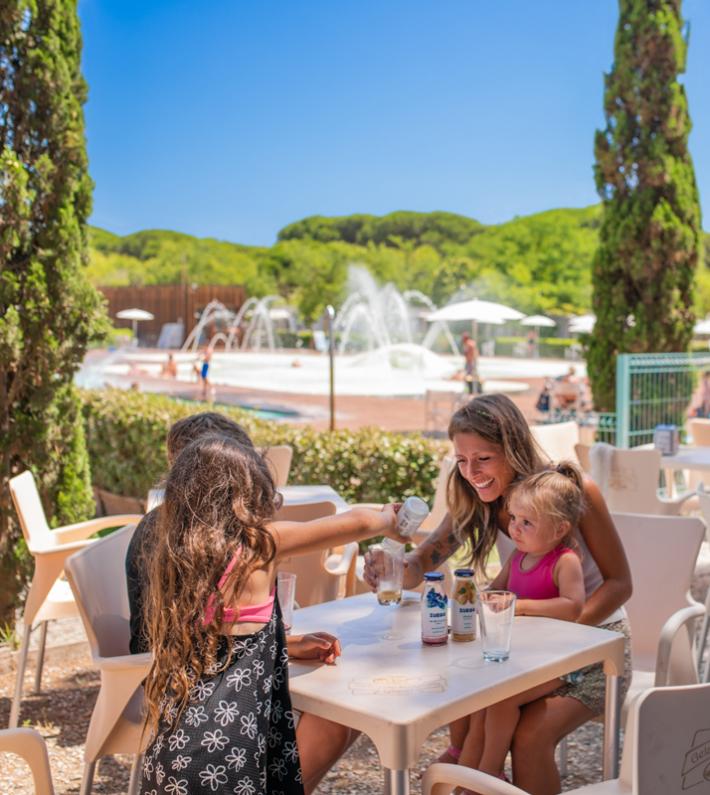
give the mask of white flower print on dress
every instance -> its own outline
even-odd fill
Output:
[[[188,795],[188,783],[187,779],[181,779],[177,780],[174,776],[170,776],[165,787],[165,792],[169,795]]]
[[[203,705],[198,706],[192,706],[187,708],[185,715],[185,723],[189,726],[199,727],[202,722],[208,721],[208,716]]]
[[[206,682],[202,679],[197,682],[192,691],[192,699],[201,701],[211,696],[215,687],[215,682]]]
[[[287,767],[285,762],[283,758],[278,757],[273,760],[269,766],[269,770],[279,781],[283,781],[287,774]]]
[[[241,726],[240,733],[247,736],[253,740],[256,735],[258,730],[256,716],[252,711],[246,715],[241,715],[240,720]]]
[[[184,731],[184,730],[180,728],[168,737],[168,745],[171,752],[178,750],[183,750],[190,738]]]
[[[285,757],[289,762],[296,763],[298,760],[298,749],[296,741],[289,741],[284,744],[283,749],[283,753]]]
[[[262,768],[259,774],[259,779],[262,790],[265,790],[267,785],[267,770],[264,768]]]
[[[225,758],[228,768],[233,768],[237,773],[246,763],[246,749],[242,747],[233,747]]]
[[[253,668],[255,676],[259,677],[264,675],[265,667],[264,662],[260,659],[256,659],[253,664]]]
[[[255,795],[256,791],[256,787],[252,779],[246,776],[239,780],[233,790],[236,795]]]
[[[165,775],[163,764],[159,762],[156,765],[155,770],[156,784],[161,785]]]
[[[206,731],[201,742],[201,746],[206,748],[208,753],[213,753],[217,750],[221,751],[226,747],[229,742],[229,738],[219,728],[212,731]]]
[[[174,759],[171,764],[171,768],[178,771],[186,769],[191,761],[193,757],[180,754],[178,754]]]
[[[268,731],[268,741],[269,747],[274,748],[278,747],[282,741],[283,737],[282,733],[275,728],[277,727],[271,726]]]
[[[214,720],[224,727],[231,723],[235,720],[239,713],[237,701],[232,701],[228,702],[224,700],[220,700],[217,707],[214,712]]]
[[[242,689],[242,688],[251,686],[252,680],[252,674],[250,669],[236,669],[226,677],[226,683],[234,688],[239,693]]]
[[[161,751],[163,746],[164,740],[164,734],[160,734],[155,740],[153,748],[153,756],[156,757]]]
[[[296,716],[293,710],[288,710],[285,712],[285,716],[289,728],[295,728],[296,724]]]
[[[257,753],[261,754],[265,753],[266,749],[266,738],[264,735],[260,735],[257,739]]]
[[[152,757],[146,756],[143,763],[143,774],[146,778],[150,780],[150,778],[153,772],[154,766]]]
[[[272,688],[272,676],[268,676],[263,679],[262,686],[262,690],[265,695],[270,692]]]
[[[273,723],[277,723],[280,721],[283,714],[283,706],[281,701],[277,699],[272,703],[271,722]]]
[[[201,786],[205,787],[209,785],[210,789],[214,792],[218,790],[220,786],[226,784],[228,780],[226,773],[226,769],[224,765],[217,765],[207,764],[204,770],[199,773],[200,782]]]

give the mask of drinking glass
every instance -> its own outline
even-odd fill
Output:
[[[484,659],[488,661],[501,662],[509,658],[510,651],[512,626],[515,613],[515,605],[516,597],[513,592],[502,590],[481,591],[478,595],[480,632]]]
[[[385,539],[381,544],[374,544],[369,547],[369,552],[378,559],[377,567],[380,574],[377,589],[377,598],[380,605],[400,604],[402,594],[405,546],[389,539]]]
[[[297,577],[296,573],[284,572],[278,572],[277,577],[277,594],[282,614],[284,626],[286,634],[290,634],[293,621],[293,614],[295,598],[296,581]]]

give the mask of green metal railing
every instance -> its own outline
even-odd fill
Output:
[[[616,372],[616,391],[615,444],[619,447],[633,447],[652,442],[655,427],[660,424],[673,424],[683,428],[695,387],[700,373],[710,369],[710,352],[698,353],[620,354],[617,359]]]

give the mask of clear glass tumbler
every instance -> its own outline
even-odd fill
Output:
[[[508,660],[510,653],[512,625],[515,614],[515,605],[516,597],[513,592],[502,590],[479,591],[478,598],[479,606],[478,610],[481,640],[484,660],[499,662]]]
[[[280,571],[277,575],[277,594],[281,611],[286,634],[290,633],[293,621],[293,614],[295,598],[297,574],[293,573]]]

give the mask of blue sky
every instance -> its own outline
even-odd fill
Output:
[[[382,213],[401,209],[453,211],[491,224],[554,207],[583,206],[597,202],[592,175],[594,129],[602,124],[603,73],[611,67],[617,0],[211,0],[79,0],[84,42],[83,70],[89,84],[86,118],[91,175],[96,183],[92,223],[120,234],[153,227],[251,244],[271,245],[281,227],[310,214]],[[702,202],[710,197],[710,1],[684,0],[684,16],[691,22],[691,43],[685,80],[694,127],[690,141]]]

